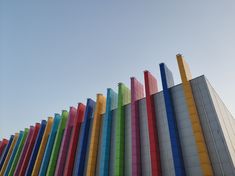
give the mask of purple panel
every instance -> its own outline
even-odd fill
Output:
[[[141,175],[141,160],[140,155],[141,157],[140,148],[140,130],[139,117],[138,100],[142,99],[144,96],[144,90],[143,85],[139,82],[133,77],[131,79],[131,126],[132,144],[132,175],[138,176]]]
[[[19,175],[20,171],[24,158],[24,156],[25,156],[29,146],[30,141],[32,137],[34,130],[34,126],[30,126],[29,132],[27,137],[26,141],[22,150],[22,152],[20,156],[20,158],[17,164],[16,171],[15,169],[14,175]]]

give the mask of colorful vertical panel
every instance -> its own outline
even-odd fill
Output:
[[[86,175],[94,175],[95,173],[96,164],[98,149],[99,138],[101,125],[101,115],[105,112],[106,100],[105,96],[104,96],[101,94],[97,94],[96,105],[95,109],[94,118],[92,129],[90,145],[89,147],[88,160],[87,166]]]
[[[67,121],[68,117],[68,113],[65,109],[64,111],[63,109],[60,122],[55,139],[49,163],[47,173],[46,175],[49,176],[53,176],[55,171],[56,167],[57,160],[60,148],[63,136]]]
[[[22,137],[22,139],[20,143],[16,153],[15,156],[14,160],[13,161],[9,172],[9,176],[13,176],[15,170],[17,165],[17,163],[20,157],[20,155],[22,151],[27,137],[29,132],[29,129],[27,128],[25,128],[24,133]]]
[[[79,137],[80,128],[82,123],[84,119],[85,108],[87,107],[81,103],[78,104],[76,119],[75,117],[74,121],[74,125],[73,130],[71,136],[71,140],[70,140],[68,152],[64,171],[64,176],[71,176],[73,172],[73,168],[74,164],[75,156],[76,151]]]
[[[88,150],[88,142],[89,142],[88,138],[90,127],[91,121],[93,117],[93,114],[95,106],[95,103],[91,98],[87,99],[86,109],[84,119],[84,121],[81,127],[80,135],[79,136],[79,140],[76,152],[76,156],[75,161],[73,173],[74,176],[80,176],[84,174],[85,166],[85,161]]]
[[[131,131],[132,155],[132,175],[136,175],[137,176],[141,175],[141,154],[140,147],[141,149],[140,142],[140,132],[139,109],[138,100],[142,99],[144,96],[144,88],[143,86],[136,78],[132,77],[131,80]]]
[[[99,175],[109,175],[109,161],[110,153],[111,137],[111,133],[112,115],[112,110],[116,109],[117,107],[117,93],[115,92],[110,88],[107,89],[107,94],[106,109],[103,121],[102,130],[100,150],[100,156],[99,165],[97,169],[97,173],[99,173]]]
[[[40,130],[41,125],[40,123],[36,123],[36,125],[35,125],[31,140],[30,141],[28,148],[24,156],[22,156],[23,158],[23,162],[18,164],[22,166],[20,166],[19,176],[24,176],[26,172],[26,170],[28,166],[32,152],[37,138],[39,130]]]
[[[156,118],[154,104],[153,94],[157,93],[158,91],[157,85],[157,81],[155,77],[148,71],[145,71],[144,73],[145,87],[146,98],[147,116],[148,120],[149,138],[150,145],[151,161],[151,165],[152,175],[160,176],[161,174],[160,154],[159,150],[159,146],[158,135],[156,125]]]
[[[172,73],[171,72],[164,63],[161,63],[160,66],[161,77],[162,81],[163,93],[166,111],[168,124],[169,131],[170,137],[171,146],[173,157],[175,173],[176,176],[184,176],[185,174],[185,170],[184,166],[182,153],[181,149],[179,136],[177,127],[176,118],[174,114],[174,110],[173,105],[171,98],[171,94],[169,88],[173,86],[174,86],[174,82]]]
[[[52,127],[50,133],[47,143],[45,151],[42,162],[40,169],[39,175],[41,176],[45,176],[46,174],[50,159],[53,146],[57,132],[58,127],[60,122],[61,117],[60,114],[55,114],[55,117],[54,118]]]
[[[117,175],[123,175],[124,173],[124,147],[125,149],[124,140],[125,121],[124,112],[124,105],[129,104],[130,102],[130,91],[123,83],[119,83],[118,86],[118,103],[117,114],[115,132],[116,132],[115,141],[115,163],[114,174]]]
[[[1,141],[0,148],[0,160],[3,154],[4,150],[8,143],[8,140],[7,139],[3,139],[3,141]]]
[[[184,92],[186,104],[187,104],[189,115],[191,120],[192,128],[195,138],[195,142],[197,146],[198,153],[200,160],[200,162],[204,175],[213,175],[212,165],[211,164],[208,152],[203,133],[198,113],[196,107],[195,101],[193,96],[191,84],[190,84],[189,80],[192,79],[191,73],[188,65],[180,54],[177,55],[177,60],[180,73]]]
[[[14,135],[11,135],[7,145],[6,146],[2,155],[0,163],[0,172],[1,170],[3,165],[6,158],[11,145],[14,138]]]
[[[43,157],[45,150],[46,146],[50,131],[51,131],[51,128],[53,123],[53,119],[52,117],[48,117],[48,119],[45,129],[42,139],[40,146],[35,163],[33,167],[32,175],[38,175],[40,168]]]
[[[63,137],[62,141],[58,158],[58,162],[57,160],[55,175],[60,176],[64,175],[63,174],[67,154],[70,141],[71,137],[72,129],[73,131],[74,121],[76,117],[77,113],[77,112],[76,108],[72,107],[70,107],[69,115],[67,123]]]
[[[14,148],[19,136],[19,133],[15,133],[14,137],[8,152],[7,151],[7,155],[4,162],[0,172],[0,176],[3,176],[6,169],[7,165],[9,161]]]
[[[9,175],[9,172],[11,167],[17,151],[22,139],[23,135],[24,135],[24,131],[20,131],[19,134],[18,138],[14,147],[8,163],[5,171],[4,175]]]
[[[45,129],[47,122],[46,120],[42,120],[41,123],[41,124],[36,140],[34,146],[29,162],[28,166],[26,170],[26,174],[27,176],[31,176],[32,174],[33,169],[36,159],[39,149],[42,139]]]
[[[22,165],[22,163],[23,163],[29,147],[30,145],[31,140],[33,136],[34,130],[34,126],[30,126],[29,132],[23,148],[19,158],[19,161],[17,163],[16,170],[15,168],[14,175],[19,175]]]

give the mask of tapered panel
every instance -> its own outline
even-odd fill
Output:
[[[148,121],[149,139],[150,145],[151,161],[151,165],[152,175],[157,175],[155,176],[161,175],[161,169],[160,158],[159,145],[157,128],[156,123],[155,108],[154,102],[153,95],[154,94],[158,92],[157,83],[157,81],[151,73],[147,71],[145,71],[144,73],[145,87],[146,97],[147,117]]]
[[[63,110],[62,113],[61,118],[57,132],[54,143],[53,148],[52,150],[50,159],[47,171],[47,176],[53,176],[56,168],[56,165],[59,152],[61,145],[62,140],[68,117],[68,112],[65,110]]]
[[[203,133],[195,103],[193,95],[191,86],[189,80],[192,78],[191,75],[188,65],[180,54],[177,55],[177,60],[180,72],[183,87],[184,91],[185,99],[189,113],[190,118],[195,139],[195,142],[197,146],[199,156],[202,169],[204,174],[207,175],[213,175],[213,172],[208,152]]]
[[[53,146],[57,132],[58,128],[61,118],[62,117],[58,114],[55,114],[54,121],[53,119],[53,124],[51,129],[47,143],[45,151],[41,165],[39,175],[41,176],[45,176],[46,174],[50,159],[52,151]]]
[[[33,168],[32,175],[38,175],[39,173],[39,171],[43,157],[46,146],[50,131],[51,131],[51,128],[53,123],[53,119],[52,117],[48,117],[47,125],[46,125],[44,133],[42,139],[40,146],[35,163]]]
[[[90,129],[91,121],[93,117],[94,107],[95,109],[95,103],[92,99],[88,99],[87,101],[85,114],[83,123],[81,126],[81,130],[79,136],[79,140],[76,152],[76,156],[74,166],[73,175],[76,176],[80,176],[84,174],[85,166],[85,162],[88,150],[89,140],[89,131],[91,131]]]
[[[81,103],[78,104],[78,105],[76,117],[74,120],[74,125],[71,136],[71,140],[70,140],[68,152],[64,171],[63,175],[66,176],[71,176],[73,172],[73,168],[74,164],[76,150],[79,137],[80,128],[82,123],[84,119],[85,108],[87,107]]]
[[[9,172],[9,176],[13,176],[14,173],[17,165],[18,160],[19,162],[20,155],[22,151],[26,140],[29,132],[29,129],[27,128],[25,128],[24,133],[22,137],[22,139],[20,143],[16,153],[10,169]]]
[[[99,141],[101,124],[101,120],[102,116],[101,115],[105,112],[106,100],[105,96],[104,96],[101,94],[97,94],[96,105],[95,110],[93,123],[91,137],[88,156],[88,161],[87,166],[86,175],[94,175],[95,173],[96,163],[98,151],[98,147]]]

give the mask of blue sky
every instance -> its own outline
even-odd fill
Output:
[[[28,2],[24,1],[0,1],[0,139],[23,129],[64,109],[68,110],[70,106],[76,106],[78,102],[86,103],[86,97],[95,98],[96,93],[106,93],[106,88],[110,87],[116,90],[118,82],[124,82],[129,86],[129,77],[134,76],[143,82],[143,70],[148,69],[157,77],[161,88],[160,81],[159,62],[165,62],[174,74],[176,84],[180,83],[180,78],[175,57],[176,53],[182,53],[190,65],[193,77],[205,74],[232,113],[235,114],[235,85],[234,81],[235,71],[235,10],[235,1],[200,0],[196,1],[183,0],[173,1],[132,1],[127,0],[123,1],[49,1]]]

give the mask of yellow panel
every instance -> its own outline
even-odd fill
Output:
[[[86,172],[86,176],[95,175],[96,161],[98,151],[99,135],[100,135],[101,121],[102,116],[101,115],[105,113],[106,103],[106,97],[101,94],[97,94],[96,105],[94,116],[94,120],[93,121],[91,139],[89,149],[88,158],[88,162]]]
[[[193,95],[191,86],[189,80],[193,79],[192,78],[190,70],[188,65],[180,54],[176,55],[179,68],[183,86],[185,98],[188,109],[193,130],[196,144],[197,146],[198,154],[200,159],[200,163],[202,168],[203,174],[206,176],[212,176],[213,172],[211,164],[209,157],[208,151],[206,146],[204,137],[202,133],[202,128],[200,122]]]
[[[1,170],[0,175],[1,176],[3,176],[5,171],[10,158],[14,147],[19,136],[19,133],[15,133],[15,135],[13,139],[12,143],[10,147],[7,155]]]
[[[33,170],[32,175],[38,175],[40,168],[43,157],[45,150],[47,142],[51,129],[53,123],[53,119],[52,117],[48,117],[48,120],[45,130],[40,146],[37,157],[35,163]]]

